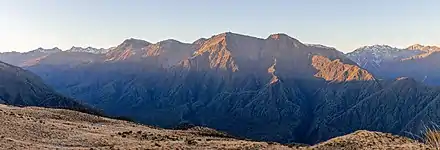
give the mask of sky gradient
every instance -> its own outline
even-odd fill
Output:
[[[440,1],[436,0],[273,0],[269,1],[227,0],[208,1],[192,0],[79,0],[0,0],[0,52],[9,51],[28,51],[40,47],[47,48],[58,47],[62,49],[67,49],[74,46],[106,48],[120,44],[124,39],[131,38],[143,39],[153,43],[170,38],[185,42],[192,42],[201,37],[208,37],[225,31],[265,38],[273,33],[285,33],[305,43],[317,43],[334,47],[344,52],[348,52],[365,45],[384,44],[402,48],[416,43],[427,45],[440,45]]]

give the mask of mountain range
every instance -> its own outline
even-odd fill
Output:
[[[435,47],[413,46],[407,49],[399,49],[381,45],[363,47],[347,55],[333,48],[320,45],[305,44],[285,34],[273,34],[264,39],[227,32],[207,38],[202,38],[192,43],[183,43],[172,39],[154,43],[136,39],[127,39],[118,46],[97,52],[90,52],[90,50],[60,51],[56,49],[32,51],[25,53],[0,53],[0,60],[22,67],[40,76],[48,84],[62,94],[77,99],[102,110],[109,115],[127,116],[141,123],[169,128],[184,122],[205,126],[228,132],[236,136],[287,143],[296,142],[312,144],[362,129],[387,132],[403,135],[418,134],[428,122],[439,123],[440,89],[423,83],[435,84],[440,82],[436,76],[435,67],[437,52]],[[417,74],[409,73],[416,70]]]
[[[419,81],[431,85],[440,85],[440,66],[436,64],[440,64],[440,47],[432,46],[424,46],[419,44],[415,44],[403,49],[396,48],[385,45],[380,45],[368,46],[357,49],[352,52],[347,54],[347,57],[353,60],[359,65],[364,68],[368,70],[372,73],[381,78],[396,78],[404,76],[414,78]]]

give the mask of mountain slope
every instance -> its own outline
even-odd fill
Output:
[[[87,107],[74,100],[60,95],[43,83],[43,81],[37,76],[30,72],[14,66],[1,62],[0,63],[0,102],[3,104],[25,106],[36,106],[56,108],[64,108],[82,111],[85,112],[95,113],[93,109]]]
[[[374,130],[399,134],[404,135],[408,135],[408,133],[418,134],[422,131],[425,124],[429,122],[435,123],[439,121],[435,120],[423,120],[414,118],[430,103],[437,103],[440,92],[438,89],[428,87],[418,83],[412,79],[406,78],[401,78],[387,85],[381,90],[366,97],[362,100],[357,102],[348,109],[331,118],[328,122],[325,123],[326,128],[320,128],[317,130],[328,130],[333,132],[317,136],[328,136],[323,138],[329,138],[355,131],[359,129]],[[437,113],[432,111],[431,114],[422,114],[425,115],[433,115]],[[325,133],[325,131],[319,132],[319,131],[315,133]],[[410,126],[407,124],[413,124]]]
[[[265,142],[258,142],[235,139],[227,134],[210,129],[201,127],[195,127],[184,130],[168,130],[117,120],[85,114],[73,111],[58,109],[52,109],[33,107],[22,108],[0,105],[0,117],[3,121],[0,123],[2,135],[0,139],[0,149],[247,149],[258,148],[281,149],[289,149],[289,147],[278,144],[269,144]]]
[[[3,149],[297,149],[301,150],[312,149],[322,150],[333,149],[353,150],[358,149],[432,149],[431,147],[410,139],[383,133],[366,131],[360,131],[347,135],[335,138],[313,146],[309,146],[302,144],[293,144],[283,145],[273,142],[260,142],[243,139],[236,139],[222,132],[203,127],[190,127],[177,130],[162,129],[128,122],[90,115],[68,110],[31,107],[22,108],[0,105],[0,123],[2,136],[0,138],[0,148]]]

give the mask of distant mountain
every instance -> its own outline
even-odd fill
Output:
[[[143,40],[135,39],[131,38],[126,40],[122,43],[116,47],[111,49],[108,53],[105,54],[107,59],[107,60],[111,61],[116,60],[124,60],[135,55],[141,57],[144,48],[152,44],[148,42]]]
[[[424,82],[430,84],[440,85],[440,75],[438,75],[440,68],[435,65],[440,63],[440,58],[438,54],[440,52],[440,48],[435,46],[424,46],[417,44],[404,49],[393,48],[389,46],[382,45],[368,46],[357,49],[352,52],[347,54],[347,58],[348,57],[353,60],[361,66],[381,78],[395,78],[403,76],[406,76],[415,78],[419,81]]]
[[[55,108],[63,108],[81,111],[84,112],[94,113],[94,110],[72,99],[63,96],[57,93],[49,87],[43,83],[43,81],[37,76],[30,72],[14,66],[1,62],[0,63],[0,103],[4,104],[20,106],[35,106]]]
[[[411,50],[419,50],[427,52],[432,51],[440,51],[440,47],[436,46],[426,46],[418,44],[415,44],[410,46],[406,49]]]
[[[48,64],[49,61],[51,65],[52,64],[63,64],[76,65],[84,63],[88,63],[102,60],[103,59],[102,55],[108,51],[108,49],[98,49],[90,47],[85,48],[77,47],[72,47],[71,49],[64,51],[56,47],[55,48],[49,49],[38,48],[38,49],[27,52],[19,53],[21,52],[8,52],[0,53],[0,60],[13,65],[21,67],[32,66],[38,64]]]
[[[76,47],[74,46],[70,49],[66,51],[69,52],[81,52],[90,53],[99,54],[103,54],[109,51],[109,49],[100,48],[100,49],[95,48],[91,47],[84,48],[80,47]]]
[[[345,55],[336,49],[325,46],[305,44],[296,39],[285,34],[273,34],[266,38],[259,38],[227,32],[190,43],[184,43],[173,40],[167,40],[153,44],[142,40],[128,39],[121,44],[104,54],[89,54],[97,57],[81,57],[73,55],[68,64],[59,63],[63,57],[56,61],[47,61],[49,57],[25,68],[39,75],[54,88],[66,95],[84,100],[89,104],[101,109],[110,115],[127,116],[141,123],[157,125],[163,127],[173,127],[183,122],[215,128],[238,136],[261,140],[285,142],[315,143],[362,129],[366,129],[405,135],[410,132],[415,133],[423,128],[424,122],[440,123],[436,120],[428,120],[432,116],[437,117],[438,109],[432,109],[437,107],[439,90],[422,84],[409,78],[378,80],[374,74],[357,64],[359,59],[351,59],[347,57],[364,58],[356,55]],[[376,60],[368,63],[384,66],[395,60],[402,60],[412,56],[419,55],[417,50],[401,50],[384,46],[375,46],[358,50],[359,54],[372,54],[368,57]],[[395,53],[399,54],[398,58],[390,55]]]
[[[146,59],[153,60],[154,58],[154,63],[158,65],[169,66],[176,64],[181,60],[189,58],[195,50],[196,43],[195,45],[180,42],[172,39],[159,42],[155,44],[150,43],[142,40],[132,39],[128,39],[118,46],[110,51],[106,55],[106,61],[142,61]]]
[[[30,65],[34,64],[41,59],[42,59],[49,55],[54,53],[61,52],[61,51],[59,48],[55,47],[56,48],[48,49],[38,48],[38,49],[30,51],[25,53],[13,52],[8,52],[0,53],[0,60],[13,65],[18,66],[23,66]]]
[[[347,57],[351,59],[357,63],[357,64],[366,69],[373,72],[378,72],[382,64],[384,63],[397,61],[423,53],[422,51],[418,50],[413,50],[401,49],[393,47],[391,47],[387,45],[374,45],[372,46],[365,46],[357,49],[352,52],[347,54]]]
[[[41,48],[39,48],[35,50],[30,51],[30,53],[44,53],[48,54],[55,53],[62,51],[62,50],[57,47],[55,47],[51,49],[44,49],[40,47]]]

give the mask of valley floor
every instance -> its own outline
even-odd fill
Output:
[[[3,105],[0,105],[0,149],[106,149],[215,149],[431,149],[427,145],[405,138],[377,132],[363,131],[359,131],[349,135],[338,137],[322,143],[312,146],[286,145],[270,142],[258,142],[247,140],[241,140],[232,138],[220,132],[208,128],[196,127],[186,130],[170,130],[141,125],[129,122],[105,118],[67,110],[32,107],[23,108]]]

